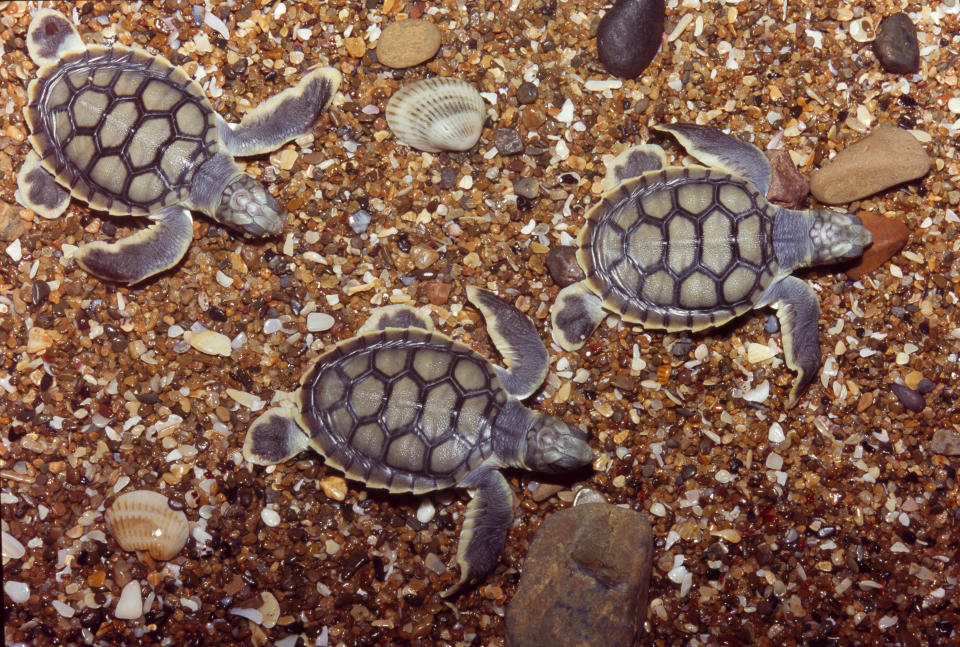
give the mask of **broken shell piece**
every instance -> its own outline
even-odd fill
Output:
[[[266,628],[273,628],[276,624],[280,616],[280,606],[275,596],[269,591],[261,592],[262,604],[259,610],[262,615],[262,626]]]
[[[872,41],[875,37],[875,33],[873,21],[870,17],[863,17],[852,21],[849,28],[851,36],[855,41],[863,43]]]
[[[454,78],[434,77],[412,83],[397,91],[390,99],[386,108],[386,119],[390,129],[402,144],[427,152],[454,151],[468,150],[476,144],[482,131],[485,114],[483,101],[476,89],[468,83]]]
[[[108,527],[123,549],[128,551],[145,550],[155,559],[165,561],[177,555],[185,544],[189,533],[189,525],[185,514],[170,507],[167,497],[159,493],[147,490],[137,490],[120,495],[104,514]]]
[[[183,339],[189,343],[195,349],[203,353],[211,355],[229,356],[232,350],[230,338],[223,334],[210,330],[205,330],[198,332],[189,331],[183,332]]]
[[[23,557],[25,553],[25,549],[22,543],[10,534],[3,530],[2,535],[2,557],[5,564],[8,559],[19,559]]]

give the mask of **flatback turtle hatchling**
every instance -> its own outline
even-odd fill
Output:
[[[710,127],[675,123],[657,128],[673,135],[689,153],[709,166],[666,167],[664,150],[648,143],[625,150],[611,165],[604,180],[605,193],[601,202],[590,210],[578,238],[577,258],[587,277],[560,291],[551,313],[554,340],[566,350],[578,350],[609,310],[618,313],[624,321],[669,331],[698,330],[721,325],[751,309],[770,305],[777,309],[787,366],[798,372],[786,406],[793,407],[816,375],[821,359],[818,330],[819,304],[815,291],[804,281],[790,274],[799,268],[859,256],[873,238],[857,216],[826,210],[797,211],[769,204],[764,197],[770,186],[773,171],[761,150]]]
[[[28,105],[23,110],[33,146],[18,175],[18,201],[43,216],[53,218],[65,211],[71,195],[113,215],[148,216],[153,224],[113,243],[95,242],[80,247],[75,259],[87,271],[105,280],[136,283],[173,266],[185,255],[193,236],[191,210],[201,212],[246,236],[278,235],[283,223],[283,210],[265,188],[236,164],[233,156],[262,155],[311,130],[339,87],[342,75],[332,68],[316,68],[306,72],[298,84],[266,100],[247,113],[239,124],[228,123],[214,111],[199,84],[162,56],[116,44],[111,46],[85,45],[73,25],[59,12],[41,8],[34,16],[27,33],[28,52],[40,69],[28,89]]]
[[[355,337],[340,342],[322,354],[300,380],[300,389],[257,418],[248,431],[242,451],[246,460],[261,465],[279,463],[310,447],[324,456],[327,463],[359,482],[394,492],[420,493],[452,487],[467,488],[473,497],[468,506],[457,553],[461,579],[443,593],[449,595],[489,572],[497,564],[512,517],[513,494],[499,468],[514,467],[549,473],[567,472],[588,464],[594,457],[583,432],[559,420],[528,409],[520,401],[533,393],[546,377],[550,358],[531,321],[511,305],[491,293],[470,286],[467,295],[485,316],[488,332],[510,368],[496,367],[469,347],[434,330],[430,318],[408,305],[392,305],[376,310]]]

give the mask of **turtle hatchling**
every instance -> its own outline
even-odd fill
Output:
[[[28,52],[40,69],[28,89],[28,103],[24,111],[33,147],[18,174],[17,200],[42,216],[54,219],[66,209],[71,195],[113,215],[147,216],[153,224],[113,243],[95,242],[82,246],[75,257],[81,267],[102,279],[134,284],[175,265],[185,255],[193,236],[191,210],[200,212],[247,236],[277,235],[281,230],[284,212],[265,188],[236,165],[233,157],[263,154],[309,132],[338,89],[342,75],[332,68],[315,68],[305,73],[298,84],[270,98],[246,114],[239,124],[228,123],[215,113],[199,84],[162,56],[116,44],[111,46],[85,45],[73,25],[59,12],[41,8],[34,16],[27,33]]]
[[[375,310],[356,336],[340,342],[324,353],[302,377],[299,390],[259,417],[249,428],[242,451],[246,460],[262,466],[285,461],[310,446],[325,457],[326,462],[355,480],[394,492],[422,493],[452,487],[467,488],[473,497],[468,506],[457,553],[461,579],[443,593],[449,596],[487,573],[497,564],[512,517],[513,494],[499,468],[512,467],[551,473],[568,472],[589,464],[594,456],[584,433],[560,420],[528,409],[520,401],[533,393],[546,377],[550,358],[531,321],[499,297],[471,286],[466,293],[486,318],[488,332],[509,368],[496,367],[469,347],[434,330],[430,319],[411,306],[393,305]]]
[[[665,151],[650,143],[629,148],[616,158],[605,175],[603,200],[589,211],[578,239],[577,258],[587,277],[561,290],[551,312],[554,341],[567,350],[579,349],[608,311],[616,312],[627,322],[670,331],[699,330],[724,324],[753,308],[770,305],[777,309],[787,366],[797,373],[786,407],[793,407],[815,376],[821,361],[818,331],[819,303],[815,291],[804,281],[790,274],[800,268],[859,256],[873,238],[857,216],[830,210],[797,211],[769,204],[764,197],[771,184],[772,168],[761,150],[710,127],[676,124],[657,128],[673,135],[689,153],[708,166],[665,167]]]

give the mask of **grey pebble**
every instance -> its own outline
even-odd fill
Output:
[[[519,179],[513,183],[514,190],[517,195],[520,195],[532,200],[538,196],[539,190],[539,183],[535,178],[529,177],[525,177]]]
[[[371,215],[365,210],[361,209],[349,216],[348,223],[351,229],[358,234],[365,232],[371,221]]]
[[[600,22],[597,35],[597,48],[600,62],[607,71],[614,75],[626,78],[634,78],[640,75],[655,57],[661,45],[665,19],[665,0],[618,0],[610,10],[605,14]]]
[[[32,283],[31,300],[33,305],[39,305],[45,302],[51,291],[50,287],[46,281],[37,280]]]
[[[691,478],[696,475],[697,471],[696,466],[692,465],[685,465],[682,469],[680,475],[681,479],[684,481]]]
[[[936,385],[933,381],[924,378],[919,381],[916,390],[921,394],[925,395],[931,392],[935,389]]]
[[[918,392],[902,384],[895,383],[890,388],[906,409],[915,412],[921,412],[926,406],[923,396]]]
[[[550,249],[546,258],[546,262],[549,273],[556,284],[562,288],[582,280],[585,276],[576,258],[576,248],[572,246],[560,246]]]
[[[905,13],[897,13],[882,20],[879,25],[876,37],[873,43],[873,49],[884,70],[899,74],[909,74],[919,71],[920,67],[919,45],[915,26]]]
[[[514,128],[504,127],[496,129],[494,133],[494,142],[498,150],[501,155],[515,155],[523,152],[523,144],[519,134]]]
[[[457,179],[457,171],[453,168],[448,166],[441,169],[441,187],[444,189],[451,189],[456,185]]]
[[[692,346],[692,342],[688,340],[684,340],[682,341],[678,341],[674,343],[671,349],[671,353],[676,357],[685,357],[689,352]]]
[[[778,332],[780,328],[779,320],[776,315],[771,313],[767,315],[765,325],[765,333],[772,334]]]
[[[516,96],[518,103],[522,105],[534,103],[538,97],[538,91],[537,86],[528,82],[524,82],[517,88]]]

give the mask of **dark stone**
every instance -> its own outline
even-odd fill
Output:
[[[518,103],[522,105],[534,103],[538,97],[538,88],[533,84],[528,82],[524,82],[517,88],[516,96]]]
[[[457,171],[453,168],[448,166],[441,169],[441,187],[445,189],[451,189],[456,185],[457,179]]]
[[[960,456],[960,433],[951,429],[938,429],[934,434],[929,446],[931,451],[936,454],[954,456]]]
[[[661,44],[665,17],[665,0],[618,0],[615,4],[604,16],[600,22],[597,35],[597,45],[599,60],[608,72],[614,75],[626,78],[634,78],[640,75],[656,55]]]
[[[494,142],[499,153],[506,156],[520,154],[523,150],[523,144],[519,134],[514,128],[502,127],[494,130]]]
[[[895,383],[890,388],[906,409],[915,412],[921,412],[926,406],[923,396],[918,392],[902,384]]]
[[[538,196],[539,188],[539,183],[534,177],[526,177],[516,180],[513,184],[514,192],[518,195],[533,200]]]
[[[921,394],[925,395],[931,392],[936,388],[936,384],[932,381],[926,378],[922,378],[918,383],[916,389]]]
[[[879,25],[876,37],[873,43],[873,48],[876,55],[885,71],[900,74],[908,74],[917,72],[920,68],[920,60],[919,45],[915,26],[905,13],[897,13],[882,20]]]
[[[646,518],[638,512],[604,503],[587,503],[563,510],[547,518],[540,527],[525,558],[522,576],[516,593],[505,612],[506,647],[528,647],[546,645],[553,647],[592,647],[596,645],[635,645],[647,614],[647,599],[653,547],[652,530]]]
[[[32,283],[31,300],[33,305],[39,305],[45,302],[51,291],[50,287],[46,281],[37,280]]]
[[[572,246],[559,246],[551,249],[546,256],[546,263],[551,277],[558,286],[565,287],[584,279],[585,276],[576,258],[577,248]]]
[[[772,170],[771,179],[771,184],[766,197],[772,203],[794,209],[799,208],[809,193],[810,187],[809,183],[804,176],[800,174],[788,152],[780,149],[765,151],[765,155],[770,162]]]

